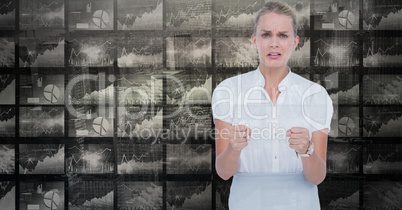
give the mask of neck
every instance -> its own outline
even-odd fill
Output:
[[[275,68],[261,68],[261,66],[260,65],[260,70],[265,80],[265,87],[268,88],[277,88],[280,82],[285,78],[289,71],[287,66]]]

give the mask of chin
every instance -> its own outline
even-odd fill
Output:
[[[281,64],[283,65],[277,64],[278,65],[274,64],[260,64],[266,68],[278,68],[286,66],[286,64]]]

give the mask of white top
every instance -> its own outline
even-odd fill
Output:
[[[214,119],[218,119],[236,125],[246,125],[252,130],[252,134],[249,139],[248,144],[242,151],[240,157],[240,164],[238,172],[247,173],[297,173],[302,172],[302,166],[301,157],[297,156],[295,151],[289,147],[288,138],[285,131],[295,126],[308,128],[310,132],[310,138],[312,132],[326,128],[330,129],[330,124],[333,112],[333,108],[332,101],[328,95],[327,91],[320,85],[310,81],[290,71],[278,86],[280,93],[275,107],[272,103],[266,91],[264,90],[265,80],[259,68],[256,70],[229,78],[221,82],[216,88],[213,93],[212,100],[212,110]]]

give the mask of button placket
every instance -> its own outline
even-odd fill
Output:
[[[272,171],[275,172],[279,172],[279,140],[277,137],[278,133],[277,130],[278,120],[277,109],[277,105],[273,106],[273,118],[272,122],[273,122],[272,128],[273,134],[272,144],[273,148],[272,153]]]

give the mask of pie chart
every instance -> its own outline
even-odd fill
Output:
[[[348,29],[352,28],[355,21],[355,17],[353,13],[347,10],[344,10],[340,12],[338,18],[339,21],[341,26],[347,29]]]
[[[60,96],[60,91],[58,87],[54,85],[50,84],[51,85],[47,85],[44,89],[44,96],[46,100],[53,104],[53,103],[57,103],[58,100]]]
[[[353,134],[353,130],[355,129],[355,123],[351,118],[347,117],[343,117],[339,120],[338,125],[339,131],[343,134],[347,136],[349,136]]]
[[[52,191],[48,191],[44,196],[44,200],[45,206],[52,210],[56,210],[58,208],[58,204],[59,206],[61,200],[59,195],[56,192]]]
[[[110,20],[108,13],[102,10],[98,10],[94,12],[93,17],[93,21],[97,27],[102,28],[100,29],[106,28]]]
[[[102,136],[106,135],[109,128],[109,123],[105,118],[101,117],[98,117],[94,119],[93,124],[93,128],[95,132],[101,136]]]

